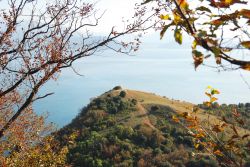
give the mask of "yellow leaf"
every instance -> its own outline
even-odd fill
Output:
[[[216,97],[211,97],[210,100],[211,104],[212,103],[218,100]]]
[[[173,121],[177,122],[181,122],[180,121],[175,115],[173,116],[172,117]]]
[[[192,44],[192,48],[193,50],[196,49],[197,43],[197,41],[195,39]]]
[[[160,19],[165,20],[170,20],[170,16],[169,15],[165,15],[161,14],[160,17]]]
[[[206,90],[207,89],[212,89],[212,87],[211,86],[207,86]]]
[[[199,134],[195,134],[194,137],[197,138],[204,138],[205,136],[205,134],[203,133],[197,133]]]
[[[211,94],[206,92],[205,93],[206,95],[211,98]]]
[[[220,150],[216,150],[215,152],[214,150],[214,154],[219,156],[223,156],[222,152]]]
[[[179,5],[181,8],[182,9],[187,10],[189,5],[188,4],[186,0],[179,0],[177,1]]]
[[[177,14],[175,12],[173,13],[174,17],[174,23],[177,24],[181,21],[181,17]]]
[[[180,29],[176,29],[174,33],[175,41],[180,44],[182,44],[182,34]]]
[[[207,102],[204,102],[202,103],[208,107],[212,106],[211,105],[211,102],[205,101]]]
[[[198,148],[200,144],[195,144],[195,148],[197,149]]]
[[[230,4],[234,1],[232,0],[225,0],[225,1],[226,4]]]

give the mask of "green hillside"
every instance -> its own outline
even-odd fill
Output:
[[[161,167],[178,166],[200,167],[211,166],[219,166],[216,161],[202,151],[202,146],[195,150],[193,139],[184,128],[172,120],[172,116],[178,113],[187,112],[192,112],[193,104],[170,99],[149,93],[131,90],[122,90],[119,86],[92,100],[88,106],[82,109],[78,116],[68,125],[58,131],[55,135],[63,146],[67,145],[69,149],[67,157],[67,161],[74,166],[95,167],[126,166],[150,167],[157,166]],[[200,119],[205,119],[208,115],[202,110],[199,115]],[[213,121],[218,121],[217,116],[209,115]]]

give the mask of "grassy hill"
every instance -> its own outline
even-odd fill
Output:
[[[122,90],[119,86],[92,100],[88,106],[82,109],[78,116],[68,125],[63,128],[56,133],[56,138],[60,141],[61,145],[67,145],[69,149],[69,153],[67,157],[69,163],[75,166],[97,167],[108,166],[122,166],[126,167],[129,166],[148,167],[159,166],[163,167],[176,166],[188,166],[192,167],[199,166],[219,166],[215,160],[205,154],[201,154],[198,156],[193,156],[197,151],[194,147],[194,143],[193,139],[182,126],[172,120],[172,116],[178,114],[185,112],[192,113],[194,105],[190,103],[166,98],[154,94],[132,90]],[[204,111],[200,109],[198,117],[202,119],[209,117],[210,121],[215,122],[220,120],[214,115],[208,114]],[[246,131],[246,129],[240,129],[241,132]],[[202,152],[202,147],[198,150]]]

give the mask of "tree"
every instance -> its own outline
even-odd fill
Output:
[[[146,0],[142,5],[154,10],[158,12],[158,18],[155,19],[160,21],[154,29],[161,30],[160,35],[161,40],[168,29],[172,30],[176,42],[181,45],[183,40],[183,34],[187,35],[194,40],[191,46],[195,69],[201,64],[205,64],[205,60],[213,56],[217,65],[212,67],[225,70],[231,70],[242,69],[250,71],[249,51],[250,47],[250,17],[249,2],[242,0],[197,0],[193,1],[189,0],[171,0],[167,1],[157,0]],[[208,120],[199,119],[196,114],[198,108],[194,108],[194,113],[184,113],[180,115],[183,121],[176,116],[173,116],[173,120],[181,124],[194,138],[196,142],[195,146],[197,149],[204,148],[212,156],[216,157],[219,162],[225,166],[242,166],[245,158],[245,154],[249,153],[249,143],[244,142],[249,138],[249,133],[239,133],[239,129],[245,124],[239,113],[235,108],[232,112],[233,121],[229,121],[222,117],[220,123],[212,123]],[[206,92],[210,99],[205,105],[213,105],[217,98],[213,95],[220,93],[215,89],[211,88],[211,92]],[[223,139],[224,134],[231,135],[227,139]]]
[[[197,0],[193,1],[189,0],[171,0],[167,1],[159,0],[147,0],[142,4],[148,6],[154,6],[154,10],[156,10],[161,21],[156,28],[161,30],[160,37],[163,38],[165,33],[168,29],[172,29],[176,43],[182,44],[183,34],[184,33],[193,38],[192,52],[195,68],[197,68],[200,64],[204,63],[206,59],[213,55],[218,66],[212,66],[216,68],[221,68],[225,70],[238,69],[250,70],[250,64],[249,57],[244,55],[249,54],[250,44],[250,17],[249,2],[242,0]]]
[[[192,137],[194,142],[194,146],[198,151],[201,150],[205,151],[208,155],[213,157],[217,159],[220,165],[229,167],[234,166],[240,167],[247,163],[249,150],[249,143],[248,143],[250,135],[246,130],[242,130],[245,123],[241,115],[236,108],[232,108],[232,120],[230,120],[224,116],[218,119],[218,118],[212,116],[208,116],[208,118],[203,118],[199,113],[201,112],[198,108],[194,107],[192,113],[184,112],[177,116],[173,116],[173,120],[183,126]],[[205,93],[209,97],[209,101],[203,103],[208,106],[212,106],[213,103],[218,100],[215,96],[221,92],[213,88],[209,87]],[[200,153],[193,153],[193,155],[200,155]],[[204,112],[202,116],[204,117]]]
[[[58,142],[56,142],[52,136],[46,136],[55,130],[53,124],[46,124],[45,121],[46,116],[37,116],[37,114],[33,112],[32,108],[29,108],[22,112],[22,113],[15,122],[14,121],[7,131],[5,132],[5,136],[1,139],[0,158],[0,166],[47,166],[65,166],[66,161],[67,147],[59,148]],[[0,123],[4,125],[13,114],[14,113],[4,113],[0,112]]]
[[[148,16],[142,11],[136,13],[134,17],[135,21],[130,24],[122,31],[118,31],[113,28],[105,37],[98,37],[91,33],[90,28],[97,26],[102,16],[95,9],[94,4],[86,3],[82,0],[58,0],[49,2],[34,0],[10,0],[1,7],[0,14],[1,27],[0,25],[0,107],[1,113],[12,113],[6,121],[0,123],[0,138],[7,134],[7,131],[23,112],[27,112],[34,101],[44,98],[52,93],[49,93],[42,96],[37,95],[40,89],[47,81],[52,79],[56,80],[59,76],[63,68],[73,68],[72,65],[76,60],[92,55],[105,48],[109,48],[120,52],[124,52],[120,49],[128,49],[124,51],[137,50],[140,42],[137,36],[134,41],[125,42],[123,41],[118,41],[118,38],[124,35],[128,35],[139,31],[143,31],[151,27],[152,25],[145,26],[145,24],[153,15]]]

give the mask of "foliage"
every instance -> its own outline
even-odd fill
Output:
[[[126,97],[126,92],[125,91],[121,91],[119,96],[123,98]]]
[[[250,27],[250,17],[249,2],[242,0],[175,0],[171,0],[167,1],[161,0],[145,0],[142,4],[142,10],[148,9],[158,11],[158,18],[155,18],[159,23],[155,30],[161,30],[160,34],[160,38],[163,38],[167,30],[172,30],[176,43],[182,44],[183,38],[186,34],[193,38],[192,52],[195,68],[204,63],[206,59],[213,55],[217,64],[218,64],[217,68],[221,67],[225,70],[230,69],[236,69],[240,68],[246,70],[250,70],[250,63],[249,58],[240,58],[238,50],[241,50],[243,54],[249,53],[250,45]],[[226,62],[236,66],[230,67],[227,66]]]
[[[71,123],[54,134],[56,139],[61,143],[61,146],[67,146],[69,150],[67,157],[67,163],[76,166],[101,166],[105,167],[112,166],[139,166],[143,167],[160,166],[185,166],[193,163],[202,165],[219,164],[212,158],[206,158],[202,155],[198,158],[192,156],[194,144],[192,136],[185,131],[182,126],[176,124],[170,119],[176,113],[173,109],[167,106],[152,104],[142,105],[146,112],[145,114],[140,114],[140,103],[138,99],[131,99],[129,94],[124,98],[119,97],[120,92],[114,91],[109,91],[94,100],[85,108],[81,112]],[[121,102],[131,106],[125,110],[116,110],[119,106]],[[137,101],[136,105],[131,101]]]
[[[218,116],[223,118],[229,122],[233,122],[235,121],[234,112],[232,112],[236,110],[238,112],[238,116],[236,119],[237,122],[240,123],[243,128],[246,129],[250,130],[250,104],[248,103],[239,103],[238,105],[236,104],[221,104],[221,105],[215,102],[210,106],[208,106],[203,104],[199,104],[198,107],[207,111],[205,112],[207,113]]]
[[[112,89],[115,90],[122,90],[122,87],[120,86],[116,86]]]
[[[24,111],[20,116],[5,133],[5,137],[1,139],[0,158],[0,166],[20,167],[33,166],[66,166],[65,160],[67,151],[67,147],[61,148],[57,148],[57,142],[51,136],[47,136],[54,130],[53,124],[45,124],[45,116],[39,116],[35,114],[31,108]],[[7,121],[11,117],[13,113],[8,113],[0,112],[0,121],[3,125],[5,121]]]
[[[203,150],[208,153],[208,155],[216,157],[217,161],[223,166],[242,166],[248,161],[249,155],[248,140],[250,135],[245,131],[240,133],[240,130],[245,123],[241,117],[239,112],[234,107],[231,113],[231,118],[229,122],[226,117],[222,116],[221,119],[217,120],[208,116],[208,118],[203,120],[198,117],[199,109],[195,108],[192,113],[184,112],[178,116],[173,115],[173,120],[181,125],[193,136],[194,140],[194,146],[198,151]],[[220,93],[218,90],[208,87],[205,93],[209,98],[209,101],[203,103],[210,108],[217,99],[215,95]],[[193,154],[196,155],[196,153]]]
[[[42,142],[40,142],[35,145],[24,151],[20,149],[21,150],[12,151],[11,155],[3,157],[1,157],[1,166],[16,167],[37,166],[52,167],[63,166],[67,166],[66,161],[66,155],[68,151],[67,147],[59,148],[58,147],[56,151],[57,144],[51,136],[48,137],[44,138]]]

